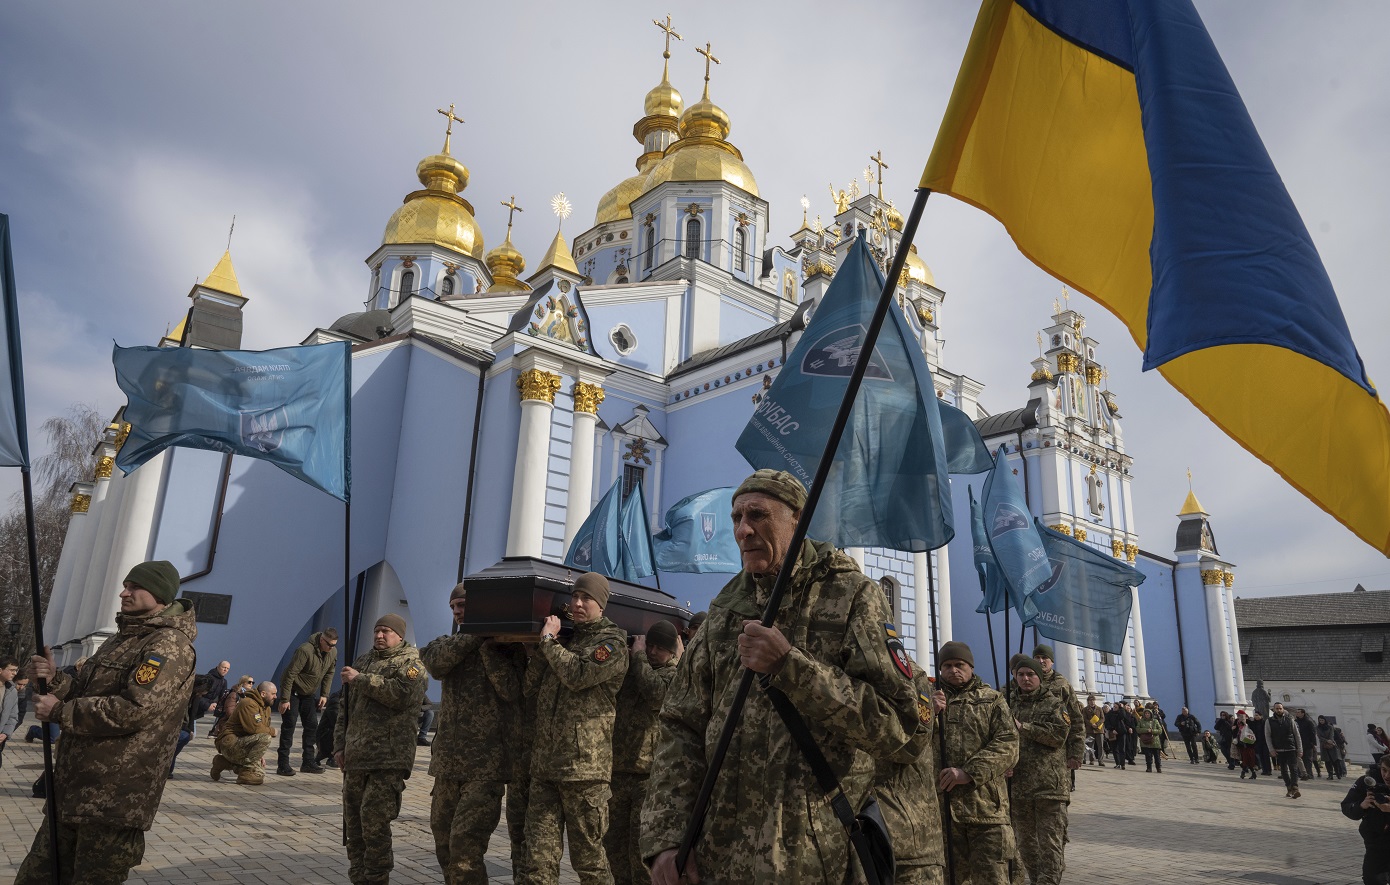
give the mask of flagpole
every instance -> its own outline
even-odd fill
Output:
[[[45,651],[42,623],[40,579],[38,569],[37,545],[34,508],[30,468],[26,465],[21,467],[22,486],[25,512],[31,595],[34,621],[34,630],[37,653],[42,655]],[[56,800],[52,736],[49,726],[45,723],[41,728],[44,756],[44,780],[49,830],[49,849],[52,860],[51,869],[54,883],[60,880],[60,864],[58,838],[58,814]],[[37,680],[37,694],[48,694],[47,680],[41,678]],[[25,432],[27,428],[21,427],[21,433]]]
[[[992,612],[985,611],[987,630],[991,653],[991,662],[993,670],[994,680],[994,685],[999,685],[999,672],[997,651],[992,624]],[[984,575],[980,575],[980,579],[982,594],[986,588],[986,580]]]
[[[926,556],[928,601],[933,661],[936,668],[940,673],[940,647],[938,627],[939,613],[937,607],[932,554],[928,552]],[[942,802],[943,824],[948,882],[955,882],[954,858],[952,848],[952,821],[949,796]],[[946,751],[945,719],[938,714],[939,764],[944,766]]]
[[[761,621],[764,628],[772,626],[799,556],[813,514],[829,474],[839,442],[853,410],[855,400],[873,355],[874,346],[892,305],[897,283],[931,191],[919,188],[907,219],[878,303],[868,325],[835,420],[830,432],[814,478]],[[753,671],[744,669],[705,774],[703,781],[675,859],[677,871],[683,874],[695,842],[703,828],[714,786],[737,727],[755,675]]]

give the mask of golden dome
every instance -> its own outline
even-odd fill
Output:
[[[932,286],[936,286],[933,274],[925,262],[918,256],[915,244],[910,246],[905,266],[909,279],[922,284]]]
[[[224,255],[220,259],[212,271],[201,283],[203,287],[230,294],[243,297],[230,257],[229,251],[224,251]]]
[[[560,270],[567,271],[577,276],[580,274],[571,252],[561,232],[557,231],[556,235],[542,259],[538,271],[553,266]]]
[[[598,225],[608,222],[632,219],[631,202],[645,192],[643,184],[647,177],[645,173],[639,173],[621,182],[605,194],[598,203],[594,224]]]
[[[755,196],[759,195],[758,188],[750,169],[743,163],[741,157],[713,144],[691,144],[683,141],[676,143],[652,169],[645,181],[643,192],[667,181],[724,181]]]
[[[467,186],[469,173],[465,166],[449,154],[446,143],[445,151],[425,158],[417,166],[417,176],[425,188],[407,195],[403,205],[389,218],[381,245],[404,244],[435,244],[479,259],[483,257],[484,245],[481,231],[472,213],[472,206],[457,194]]]
[[[730,120],[726,112],[711,101],[706,93],[702,99],[693,105],[681,115],[678,132],[681,138],[701,136],[723,140],[727,139],[730,131]]]
[[[682,96],[663,74],[663,80],[648,92],[644,101],[644,113],[648,116],[660,116],[680,117],[684,106]]]
[[[512,245],[509,232],[504,242],[487,253],[484,261],[493,277],[494,282],[486,291],[490,294],[530,291],[530,287],[517,278],[524,270],[526,265],[524,256]]]

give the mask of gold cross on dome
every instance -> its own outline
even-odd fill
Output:
[[[446,131],[446,138],[443,153],[449,153],[450,142],[453,122],[457,122],[461,124],[466,122],[454,113],[455,108],[455,104],[451,103],[447,111],[441,108],[437,109],[437,113],[445,116],[448,121]]]
[[[695,51],[705,57],[706,61],[705,68],[705,85],[703,98],[708,99],[709,95],[708,92],[710,76],[710,64],[721,64],[720,60],[712,55],[711,48],[711,43],[707,42],[706,47],[703,49],[696,47]]]
[[[670,58],[669,48],[671,39],[683,40],[683,37],[673,29],[671,15],[669,12],[664,23],[653,18],[653,24],[663,31],[665,36],[665,48],[662,56],[666,59]]]
[[[883,171],[890,167],[883,160],[880,149],[875,154],[868,159],[878,165],[877,182],[878,187],[877,196],[881,201],[882,197]]]
[[[524,211],[524,209],[515,203],[515,197],[513,194],[508,201],[501,201],[500,204],[509,209],[509,216],[507,234],[508,238],[512,228],[514,213],[517,211]]]

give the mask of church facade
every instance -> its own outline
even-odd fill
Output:
[[[665,73],[646,97],[632,133],[640,146],[635,173],[602,196],[589,227],[568,240],[560,227],[533,272],[511,240],[514,198],[502,242],[488,250],[476,210],[464,196],[470,171],[451,151],[452,107],[443,148],[417,164],[419,183],[387,221],[381,243],[367,258],[364,307],[310,332],[300,343],[352,342],[352,513],[349,586],[343,587],[344,509],[340,503],[260,461],[171,448],[126,477],[111,469],[125,433],[119,412],[98,445],[96,474],[73,487],[73,516],[44,626],[65,664],[89,652],[113,630],[120,580],[132,565],[149,557],[173,561],[199,605],[202,660],[231,659],[235,671],[273,679],[289,651],[311,631],[342,622],[344,593],[361,599],[364,625],[387,612],[401,613],[421,643],[449,629],[448,593],[458,579],[512,556],[559,561],[591,508],[614,483],[642,487],[654,531],[667,508],[690,493],[739,482],[749,471],[733,443],[795,343],[851,243],[862,235],[885,269],[899,245],[904,218],[882,194],[882,165],[872,193],[832,190],[838,212],[829,226],[803,218],[790,237],[773,234],[770,208],[730,134],[730,116],[711,99],[708,56],[703,96],[688,107]],[[1143,569],[1150,579],[1136,592],[1126,652],[1116,656],[1058,646],[1057,666],[1081,688],[1110,698],[1157,696],[1166,707],[1177,705],[1167,674],[1174,661],[1185,661],[1181,692],[1195,710],[1237,703],[1242,685],[1229,579],[1202,584],[1209,571],[1232,572],[1199,537],[1189,549],[1181,522],[1173,561],[1142,552],[1130,495],[1132,460],[1124,448],[1119,408],[1080,312],[1055,304],[1020,409],[989,411],[982,384],[942,362],[944,291],[913,246],[897,286],[897,300],[935,376],[938,397],[972,415],[991,448],[1003,445],[1042,521]],[[958,477],[953,481],[957,538],[930,554],[851,549],[868,574],[882,582],[906,646],[929,663],[931,633],[989,647],[969,538],[966,487],[984,477]],[[237,348],[242,309],[251,309],[227,254],[192,292],[189,316],[162,344]],[[683,606],[704,608],[728,576],[662,573],[661,588]],[[552,205],[562,224],[573,208],[560,194]]]

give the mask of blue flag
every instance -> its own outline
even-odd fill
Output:
[[[1008,589],[1009,600],[1025,624],[1029,624],[1035,615],[1030,598],[1032,591],[1047,580],[1050,573],[1046,551],[1036,530],[1024,496],[1007,463],[1004,446],[997,450],[994,466],[986,479],[982,493],[983,523],[987,541]]]
[[[667,572],[714,573],[736,573],[742,570],[741,556],[735,539],[731,520],[733,487],[722,487],[690,495],[673,505],[665,514],[665,527],[653,538],[657,569]]]
[[[655,558],[650,530],[646,515],[646,508],[642,483],[638,481],[622,506],[620,556],[617,572],[607,576],[631,582],[655,575]]]
[[[0,213],[0,300],[4,301],[0,313],[0,344],[6,351],[0,354],[0,466],[27,467],[29,462],[27,435],[25,424],[22,365],[19,335],[18,311],[12,259],[8,216]]]
[[[1030,595],[1036,614],[1032,624],[1043,636],[1084,648],[1117,654],[1122,652],[1132,605],[1131,588],[1141,584],[1147,576],[1124,562],[1034,521],[1042,538],[1051,567],[1051,576]]]
[[[129,398],[124,417],[133,427],[115,462],[127,474],[167,447],[178,446],[238,454],[267,461],[345,502],[350,498],[350,344],[343,342],[254,352],[152,347],[114,348],[113,357],[117,383]]]
[[[954,534],[944,433],[931,373],[900,309],[890,308],[836,454],[808,535],[841,546],[879,547],[922,553],[946,544]],[[736,443],[737,449],[753,467],[786,470],[810,487],[818,466],[885,280],[862,237],[850,248],[809,325]]]
[[[938,402],[945,442],[949,473],[968,475],[983,473],[993,468],[993,460],[974,422],[961,410],[944,402]]]
[[[619,539],[622,514],[622,481],[618,479],[582,524],[573,538],[565,559],[565,564],[572,567],[598,572],[611,577],[621,556]]]
[[[998,613],[1009,607],[1008,587],[992,551],[985,528],[981,509],[973,494],[973,490],[967,486],[971,513],[971,525],[975,567],[980,577],[983,598],[976,610],[979,613]]]

